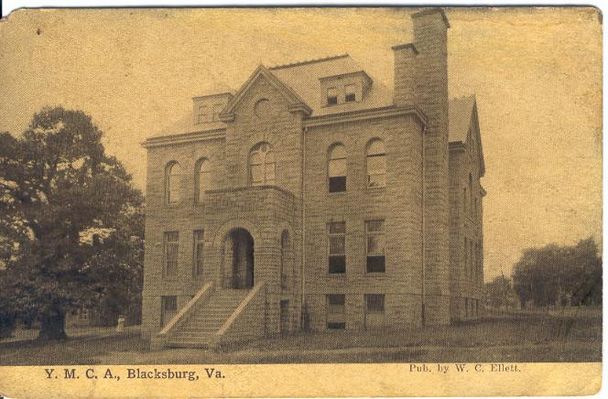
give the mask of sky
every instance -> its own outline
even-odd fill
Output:
[[[0,26],[0,130],[20,134],[41,107],[58,105],[87,112],[104,132],[103,142],[108,153],[115,155],[133,176],[135,185],[144,190],[146,155],[141,143],[191,110],[191,98],[227,86],[237,90],[260,63],[267,66],[348,53],[371,75],[392,87],[393,60],[391,46],[412,41],[410,9],[327,9],[41,10],[15,11]],[[590,236],[602,241],[601,24],[596,10],[589,8],[506,8],[480,9],[450,8],[446,10],[450,22],[448,54],[450,97],[476,94],[486,169],[482,184],[488,193],[484,200],[484,256],[486,281],[500,274],[508,275],[524,249],[553,243],[570,245]]]

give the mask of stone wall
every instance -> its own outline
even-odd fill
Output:
[[[428,119],[428,123],[425,134],[425,190],[424,194],[425,214],[425,324],[448,324],[450,320],[449,303],[450,294],[449,277],[449,203],[448,180],[448,77],[447,32],[449,25],[442,10],[438,9],[428,9],[412,15],[414,38],[414,44],[418,52],[416,56],[416,101]]]
[[[306,238],[305,291],[311,326],[315,328],[324,328],[326,312],[325,299],[327,294],[347,294],[346,311],[348,315],[347,328],[360,328],[363,315],[363,294],[386,294],[385,310],[387,318],[392,323],[419,325],[421,282],[421,127],[411,115],[394,117],[311,128],[306,132],[305,204]],[[384,219],[386,272],[382,273],[366,273],[366,250],[365,221],[375,219]],[[328,247],[327,224],[332,221],[342,221],[346,223],[346,274],[328,274]],[[366,151],[369,141],[377,138],[384,140],[386,151],[386,188],[367,188]],[[347,188],[345,192],[329,193],[327,175],[328,151],[332,145],[339,142],[345,146],[347,154]]]

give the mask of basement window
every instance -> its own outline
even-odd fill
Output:
[[[327,300],[327,329],[345,329],[345,294],[330,294],[326,296]]]
[[[175,315],[177,312],[177,296],[161,296],[161,326],[165,326]]]

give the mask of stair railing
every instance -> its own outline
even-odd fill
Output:
[[[239,304],[215,335],[217,341],[219,341],[230,329],[242,313],[246,310],[249,305],[265,286],[264,282],[255,285],[245,297]]]
[[[168,322],[158,334],[159,338],[166,338],[173,331],[185,322],[192,314],[196,308],[198,303],[207,299],[213,291],[214,285],[212,281],[205,284],[185,306],[181,308],[179,312]]]

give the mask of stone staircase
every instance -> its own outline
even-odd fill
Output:
[[[217,289],[211,296],[208,301],[199,308],[181,325],[174,331],[172,331],[167,342],[167,347],[198,348],[207,348],[212,347],[215,342],[215,335],[234,312],[238,306],[243,300],[250,290],[244,289]]]

